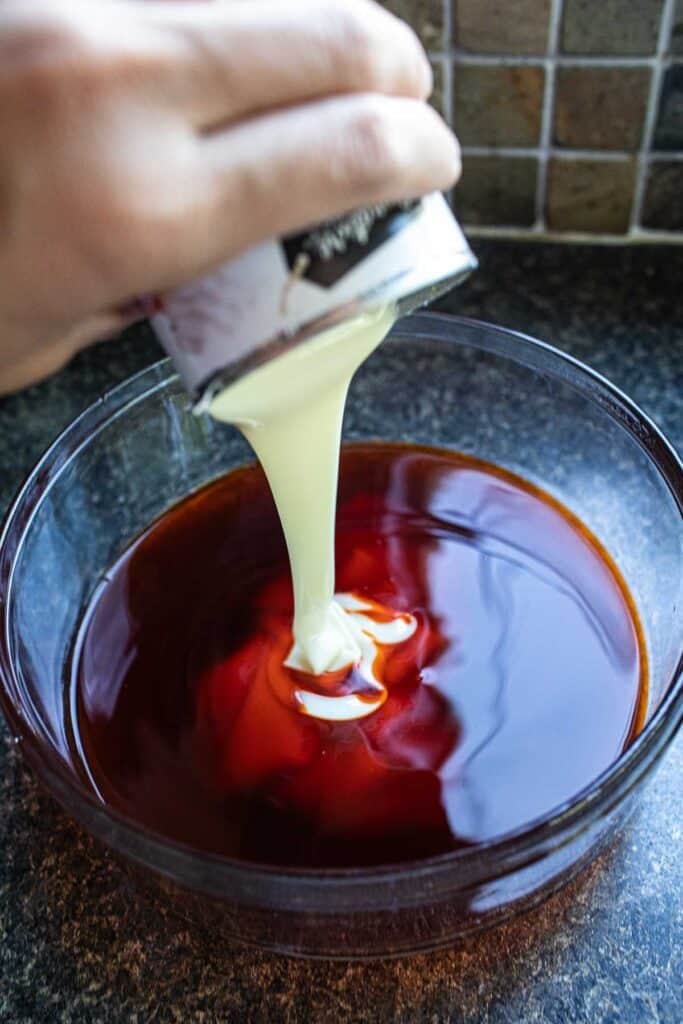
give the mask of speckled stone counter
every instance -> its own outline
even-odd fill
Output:
[[[71,1022],[296,1022],[531,1022],[641,1024],[681,1021],[683,1008],[683,743],[679,737],[646,792],[622,839],[582,876],[538,910],[450,952],[392,962],[349,965],[295,961],[225,947],[191,933],[186,926],[140,900],[131,882],[104,851],[68,820],[37,785],[10,742],[4,723],[0,728],[0,1020],[15,1024]],[[442,308],[520,329],[566,349],[611,378],[656,419],[677,446],[683,449],[683,248],[574,248],[483,242],[477,245],[482,267],[466,286],[442,303]],[[0,505],[4,508],[36,457],[70,419],[105,390],[160,355],[147,328],[138,325],[120,341],[91,349],[49,382],[0,402]]]

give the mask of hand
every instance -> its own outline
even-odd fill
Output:
[[[53,371],[89,340],[120,328],[126,317],[118,311],[136,294],[166,289],[201,274],[265,238],[281,235],[365,204],[408,197],[451,186],[459,174],[459,150],[451,133],[425,101],[431,91],[431,69],[411,29],[369,0],[260,0],[203,3],[6,0],[0,7],[0,391],[13,389]]]

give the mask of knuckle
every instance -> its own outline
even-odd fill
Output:
[[[84,58],[89,52],[87,36],[80,21],[67,5],[57,5],[52,9],[47,9],[41,18],[39,27],[34,27],[27,33],[25,44],[28,55],[34,57],[36,63],[54,65],[68,64]]]
[[[177,227],[184,211],[180,199],[168,182],[155,184],[135,170],[124,166],[116,167],[93,168],[93,176],[71,193],[70,201],[65,203],[64,217],[70,215],[77,228],[71,228],[71,233],[76,233],[87,262],[114,291],[124,290],[134,283],[127,278],[138,268],[150,269],[159,258],[159,251],[169,252],[183,243]]]
[[[12,58],[17,69],[16,80],[21,82],[21,89],[36,107],[39,114],[61,114],[72,108],[90,110],[108,97],[132,90],[156,69],[159,58],[146,39],[129,39],[125,34],[112,32],[102,19],[84,17],[82,13],[64,2],[41,10],[41,15],[18,27],[12,42]]]
[[[352,91],[367,91],[381,93],[426,96],[431,89],[431,72],[422,46],[415,32],[405,23],[367,0],[347,0],[346,4],[336,4],[325,8],[320,21],[323,45],[319,48],[341,84]]]
[[[187,178],[182,175],[174,176],[170,182],[167,178],[156,185],[147,181],[143,187],[138,186],[135,203],[130,201],[130,188],[124,188],[120,191],[119,222],[125,225],[125,236],[131,239],[139,260],[147,266],[153,266],[159,262],[160,254],[179,253],[188,245],[188,230],[202,218],[202,200],[195,190],[187,186]]]
[[[381,97],[372,96],[364,99],[355,113],[341,140],[343,149],[341,165],[345,177],[350,188],[368,188],[395,178],[400,170],[399,148],[387,104]]]
[[[21,92],[25,99],[31,103],[39,114],[54,111],[73,90],[74,82],[86,79],[86,87],[92,86],[94,62],[88,41],[77,22],[65,9],[57,8],[36,27],[27,28],[19,33],[14,41],[13,54],[17,67],[16,81],[20,83]]]
[[[373,26],[374,19],[368,18],[364,0],[336,7],[325,16],[329,58],[334,67],[346,69],[351,85],[360,83],[368,87],[381,87],[383,83],[383,62],[380,58],[382,49]]]

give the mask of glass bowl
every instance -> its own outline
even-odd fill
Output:
[[[68,812],[113,849],[155,895],[160,889],[181,915],[238,942],[291,954],[345,958],[396,955],[444,946],[532,906],[570,879],[610,841],[632,810],[639,791],[676,732],[683,713],[683,529],[683,469],[676,453],[646,416],[603,378],[553,348],[514,332],[463,319],[423,314],[404,320],[358,374],[351,391],[345,423],[345,436],[445,445],[493,461],[541,485],[571,508],[600,538],[619,564],[638,606],[645,631],[651,671],[649,704],[645,729],[614,765],[571,801],[520,830],[485,844],[413,863],[355,870],[280,870],[202,854],[155,835],[98,802],[70,758],[69,708],[74,635],[98,580],[134,536],[178,499],[252,456],[235,430],[193,414],[169,361],[152,366],[102,398],[71,425],[39,461],[10,510],[0,544],[0,698],[10,728],[39,777]]]

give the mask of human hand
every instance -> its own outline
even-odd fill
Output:
[[[450,187],[460,174],[456,139],[425,101],[431,90],[431,71],[419,43],[409,28],[369,0],[233,0],[224,3],[116,2],[109,0],[7,0],[0,10],[0,391],[11,390],[52,372],[88,341],[123,326],[125,304],[136,294],[163,290],[198,276],[261,240],[287,233],[369,203],[396,200]]]

